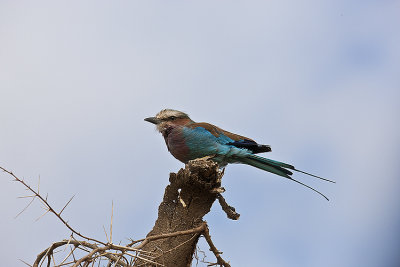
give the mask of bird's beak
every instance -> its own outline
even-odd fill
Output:
[[[155,117],[147,117],[149,118],[145,118],[144,120],[154,124],[159,124],[160,122],[160,120]]]

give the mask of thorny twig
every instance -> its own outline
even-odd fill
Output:
[[[137,242],[143,242],[135,247],[127,246],[123,246],[109,243],[104,246],[100,246],[85,241],[71,240],[71,239],[53,243],[49,248],[47,248],[38,255],[32,267],[38,267],[43,260],[47,257],[48,258],[53,255],[53,252],[56,248],[69,245],[74,247],[70,252],[62,261],[58,266],[62,266],[70,256],[73,256],[73,253],[76,248],[86,248],[90,251],[86,250],[88,254],[78,259],[74,259],[72,267],[76,267],[85,262],[90,263],[98,257],[104,257],[117,264],[116,266],[133,266],[121,260],[121,257],[128,256],[131,258],[137,258],[154,265],[164,266],[154,260],[159,256],[153,257],[151,252],[147,252],[140,249],[145,241],[149,242],[160,239],[185,235],[194,234],[189,240],[200,234],[204,236],[210,247],[210,249],[214,254],[217,259],[217,264],[226,267],[230,267],[229,263],[228,263],[221,258],[220,254],[223,254],[215,246],[211,240],[208,229],[207,224],[203,223],[198,227],[188,230],[152,236]],[[111,251],[119,251],[118,257],[117,255]],[[128,252],[135,252],[140,254],[134,255]],[[164,252],[164,254],[169,253],[174,249]],[[178,246],[184,245],[186,241]]]
[[[150,242],[161,239],[193,234],[190,240],[200,235],[204,236],[218,262],[210,265],[218,265],[226,267],[230,267],[230,264],[222,259],[220,255],[222,252],[218,250],[212,242],[208,227],[205,221],[197,227],[192,229],[150,236],[143,239],[132,241],[126,246],[117,245],[112,243],[113,204],[112,209],[110,229],[110,238],[107,243],[86,236],[77,231],[68,224],[61,216],[61,214],[75,196],[73,196],[65,205],[58,214],[53,207],[48,203],[47,198],[40,195],[39,186],[37,191],[35,190],[11,172],[0,166],[0,169],[12,176],[14,180],[24,185],[27,189],[33,193],[32,200],[28,205],[21,213],[26,210],[36,197],[40,200],[47,210],[41,217],[50,212],[54,214],[72,233],[94,243],[76,240],[73,235],[67,240],[56,242],[41,252],[37,257],[32,267],[41,266],[47,257],[47,267],[53,261],[54,266],[68,266],[77,267],[84,263],[84,266],[88,266],[91,262],[93,267],[95,262],[99,258],[98,263],[100,267],[100,262],[103,257],[109,259],[109,267],[115,262],[115,266],[134,266],[137,259],[141,260],[155,266],[165,266],[162,264],[154,261],[158,256],[152,256],[152,253],[142,250],[145,245]],[[66,249],[69,245],[71,249],[67,256],[57,265],[55,261],[54,253],[55,249],[64,246]],[[76,258],[74,253],[77,248],[88,253],[80,258]],[[184,245],[188,241],[184,241],[183,243],[163,253],[169,253],[180,246]],[[73,260],[69,262],[65,262],[72,256]],[[131,260],[129,262],[126,256],[130,256]],[[129,252],[136,252],[135,256]],[[111,251],[119,251],[117,253]],[[138,243],[140,244],[133,246]]]
[[[5,172],[12,176],[15,180],[16,181],[21,183],[38,198],[42,203],[46,207],[47,211],[46,213],[49,212],[53,213],[67,228],[75,234],[85,239],[98,243],[105,245],[105,243],[95,239],[83,235],[70,226],[61,216],[61,212],[66,208],[64,207],[58,214],[52,206],[48,203],[47,198],[42,197],[39,193],[33,189],[27,184],[26,183],[11,172],[0,166],[0,169]],[[66,205],[68,205],[69,201]]]

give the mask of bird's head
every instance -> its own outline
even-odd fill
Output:
[[[145,118],[144,120],[154,124],[156,125],[158,131],[163,132],[169,128],[172,127],[180,125],[184,125],[192,121],[186,113],[179,111],[171,109],[165,109],[163,110],[162,110],[154,117]]]

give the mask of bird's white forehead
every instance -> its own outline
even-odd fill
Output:
[[[171,109],[166,109],[162,110],[155,116],[159,119],[165,119],[169,117],[174,116],[178,118],[181,117],[188,117],[188,115],[186,113],[179,111]]]

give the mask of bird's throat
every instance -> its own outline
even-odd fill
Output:
[[[162,133],[163,137],[166,139],[167,139],[169,134],[170,134],[173,129],[173,127],[171,126],[167,126],[169,127],[164,128],[161,133]]]

